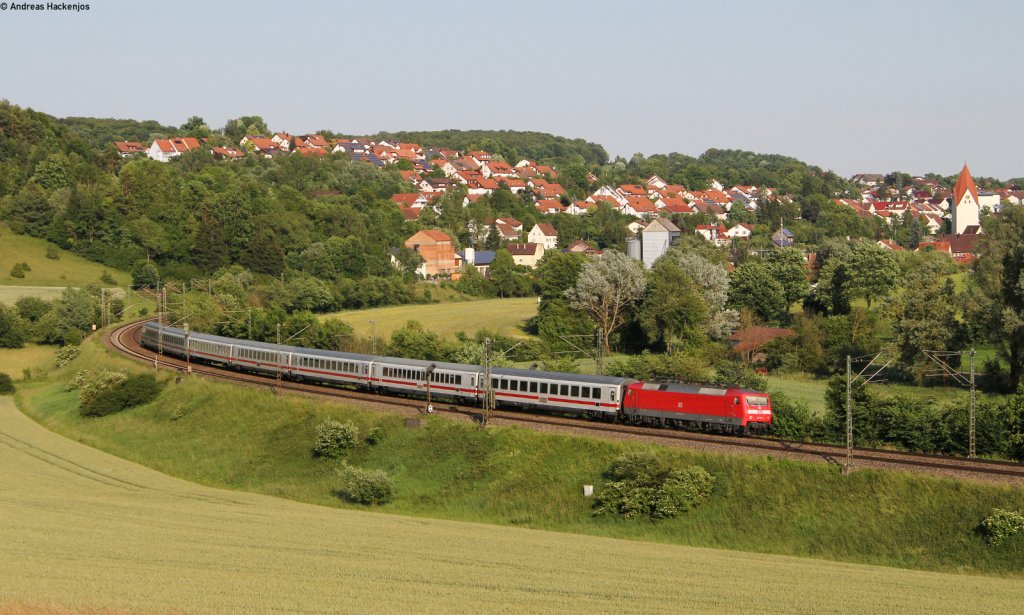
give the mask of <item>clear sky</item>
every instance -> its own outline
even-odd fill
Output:
[[[175,126],[198,114],[214,128],[239,115],[263,115],[271,129],[300,134],[323,128],[359,134],[390,130],[464,128],[538,130],[602,143],[613,156],[677,151],[696,156],[711,146],[790,155],[848,176],[858,172],[957,173],[965,160],[976,176],[1024,177],[1021,62],[1024,57],[1024,1],[793,0],[789,1],[546,1],[372,0],[321,2],[87,0],[91,10],[78,13],[0,11],[0,98],[55,115],[152,119]]]

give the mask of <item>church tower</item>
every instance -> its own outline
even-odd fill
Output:
[[[968,226],[976,226],[980,224],[980,208],[978,194],[978,189],[965,162],[965,164],[955,185],[953,193],[953,202],[951,207],[952,221],[952,230],[955,235],[962,235]]]

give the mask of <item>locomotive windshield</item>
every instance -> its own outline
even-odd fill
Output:
[[[747,396],[746,399],[748,405],[755,406],[768,406],[768,398],[765,396]]]

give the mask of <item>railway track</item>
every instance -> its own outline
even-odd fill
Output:
[[[515,424],[560,431],[642,439],[664,444],[709,448],[731,452],[744,452],[807,460],[822,461],[839,466],[845,465],[846,448],[838,445],[789,441],[767,437],[741,437],[680,431],[671,429],[542,414],[497,410],[491,413],[489,419],[504,424]],[[281,390],[328,398],[344,399],[424,412],[425,403],[420,399],[412,399],[270,378],[186,361],[173,357],[157,354],[140,346],[141,330],[146,321],[137,321],[120,327],[104,334],[104,341],[114,349],[135,359],[156,366],[254,386],[271,387]],[[984,478],[1024,484],[1024,464],[1002,461],[971,459],[869,448],[854,448],[856,466],[899,469],[970,478]],[[481,408],[439,404],[434,406],[437,413],[464,416],[480,422]]]

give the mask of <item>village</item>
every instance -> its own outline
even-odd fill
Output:
[[[339,155],[380,168],[394,166],[410,188],[389,198],[407,221],[416,221],[427,207],[437,212],[436,200],[454,189],[462,190],[464,207],[502,188],[533,203],[538,214],[584,216],[604,205],[631,219],[625,253],[649,267],[680,239],[680,217],[698,215],[707,223],[693,225],[693,232],[719,248],[750,240],[757,233],[754,223],[735,221],[738,212],[756,212],[761,204],[772,201],[792,204],[794,197],[771,186],[740,185],[726,186],[714,179],[705,190],[693,190],[652,175],[642,184],[603,185],[593,172],[587,175],[591,193],[574,195],[560,184],[558,171],[552,166],[526,159],[510,162],[481,149],[464,152],[451,149],[425,148],[418,144],[363,138],[327,138],[318,134],[295,136],[281,132],[269,136],[245,135],[236,147],[207,146],[204,139],[186,136],[154,140],[148,147],[138,142],[119,141],[114,144],[121,158],[144,156],[164,163],[190,151],[207,149],[216,160],[229,161],[292,155],[319,157]],[[855,212],[861,219],[878,219],[891,226],[912,221],[923,233],[913,250],[943,252],[962,265],[975,259],[981,212],[998,213],[1003,205],[1024,202],[1024,191],[1015,185],[980,192],[965,164],[952,191],[933,178],[915,177],[904,187],[886,185],[883,174],[858,174],[849,179],[861,189],[859,198],[834,198],[834,202]],[[553,224],[538,222],[528,229],[514,216],[487,219],[485,228],[468,229],[481,242],[488,232],[496,232],[516,265],[534,269],[546,251],[555,250],[598,256],[603,250],[579,238],[560,238]],[[423,278],[458,278],[464,267],[470,264],[486,277],[496,252],[473,245],[460,248],[451,236],[438,229],[423,229],[410,236],[404,244],[423,258],[415,272]],[[802,243],[781,221],[770,232],[770,247],[792,247]],[[909,248],[888,238],[879,238],[877,245],[898,252]],[[814,253],[806,253],[809,268],[814,268]]]

